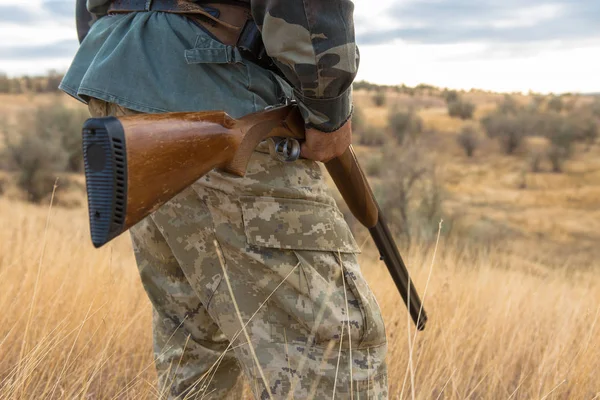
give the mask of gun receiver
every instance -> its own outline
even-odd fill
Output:
[[[304,122],[296,105],[287,105],[251,114],[235,120],[223,112],[199,112],[132,115],[120,118],[110,117],[89,119],[83,126],[83,151],[92,241],[95,247],[100,247],[133,226],[211,170],[216,168],[243,177],[252,152],[260,142],[270,137],[282,137],[300,140],[304,139]],[[427,317],[408,272],[386,225],[367,181],[350,146],[343,155],[326,163],[326,167],[352,213],[369,230],[388,269],[418,329],[424,330]]]

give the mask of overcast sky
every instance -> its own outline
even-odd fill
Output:
[[[355,18],[358,42],[361,52],[361,64],[358,78],[378,83],[414,85],[424,83],[445,87],[468,89],[473,87],[499,91],[580,92],[600,92],[600,0],[356,0]],[[42,73],[50,69],[66,70],[78,46],[74,24],[74,0],[0,0],[0,71],[13,75]]]

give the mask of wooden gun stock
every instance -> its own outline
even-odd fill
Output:
[[[100,247],[143,219],[208,172],[217,168],[243,177],[252,152],[260,142],[271,137],[284,137],[300,140],[304,139],[304,122],[296,106],[287,105],[233,119],[224,112],[200,112],[133,115],[119,118],[111,117],[90,119],[83,126],[83,151],[92,241],[95,247]],[[325,164],[353,215],[369,229],[418,329],[423,330],[427,318],[407,270],[383,220],[370,188],[351,147],[343,155]]]

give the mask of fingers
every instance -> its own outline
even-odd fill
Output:
[[[305,135],[305,141],[301,147],[301,157],[315,161],[326,162],[343,154],[351,143],[351,130],[350,121],[334,132],[324,132],[313,129],[307,129]]]

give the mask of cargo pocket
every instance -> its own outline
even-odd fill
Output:
[[[363,278],[356,260],[359,249],[342,215],[337,208],[329,204],[299,199],[245,196],[240,198],[243,216],[244,229],[248,244],[259,249],[277,249],[294,253],[306,282],[306,288],[297,294],[308,296],[313,307],[312,320],[306,321],[306,325],[312,328],[317,323],[315,344],[326,346],[330,340],[338,340],[342,324],[350,323],[353,348],[377,346],[385,343],[385,331],[380,311],[375,299]],[[340,277],[342,264],[344,268],[343,281]],[[348,325],[343,329],[346,337]],[[344,295],[344,285],[347,289]]]
[[[189,64],[244,64],[243,59],[238,49],[234,46],[226,45],[212,38],[207,34],[202,33],[197,36],[195,43],[194,48],[186,50],[184,54],[186,62]]]

